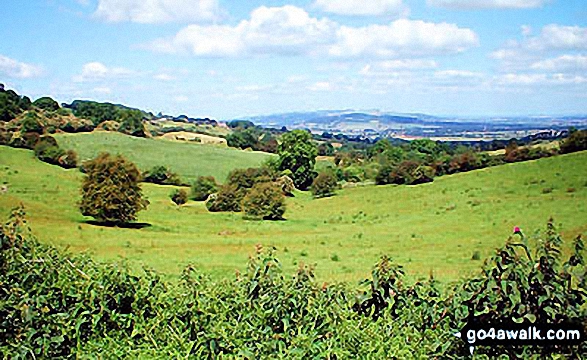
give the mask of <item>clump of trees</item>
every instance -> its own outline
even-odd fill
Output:
[[[32,104],[30,98],[23,96],[19,96],[15,91],[11,90],[5,90],[4,84],[0,84],[0,122],[6,122],[12,120],[25,111],[30,109]]]
[[[198,201],[203,201],[207,199],[210,195],[217,192],[218,186],[214,177],[212,176],[199,176],[196,180],[192,185],[191,190],[191,199]]]
[[[162,185],[174,185],[178,186],[183,184],[179,176],[166,167],[164,166],[155,166],[149,170],[144,172],[142,176],[142,181]]]
[[[86,174],[83,180],[81,191],[82,198],[80,204],[81,213],[85,216],[90,216],[101,222],[118,225],[136,220],[138,212],[147,208],[149,201],[144,198],[139,184],[141,180],[141,174],[137,166],[120,155],[113,156],[107,153],[102,153],[96,158],[84,163],[84,170]]]
[[[311,188],[312,193],[315,198],[327,197],[334,195],[336,190],[338,187],[338,183],[336,178],[332,172],[327,171],[319,174],[313,181]]]
[[[141,111],[137,110],[119,110],[118,115],[118,120],[120,124],[118,131],[125,134],[137,137],[147,137],[143,121],[143,115]]]
[[[560,145],[560,150],[563,154],[581,151],[587,150],[587,130],[580,130],[572,129],[570,132],[569,137],[564,140]]]
[[[60,166],[64,168],[76,168],[78,165],[78,157],[76,152],[72,150],[68,150],[66,151],[60,148],[56,140],[51,136],[42,136],[34,147],[35,156],[40,160],[51,164]]]
[[[48,111],[56,111],[60,109],[59,105],[55,100],[50,97],[42,97],[37,99],[31,104],[34,106],[40,109]]]

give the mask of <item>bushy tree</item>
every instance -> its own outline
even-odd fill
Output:
[[[191,199],[198,201],[203,201],[207,199],[209,195],[214,194],[217,190],[217,184],[215,178],[212,176],[199,176],[193,184],[191,188]]]
[[[242,204],[243,211],[245,212],[246,216],[253,218],[261,218],[267,220],[275,220],[282,219],[284,213],[286,209],[285,202],[285,198],[280,188],[274,183],[267,182],[267,183],[257,183],[244,198]]]
[[[284,170],[289,169],[292,173],[294,183],[297,189],[306,190],[311,184],[316,175],[314,168],[316,162],[317,148],[313,141],[310,133],[303,130],[294,130],[283,135],[282,142],[278,147],[279,163],[279,170]]]
[[[139,169],[132,163],[120,155],[114,156],[107,153],[102,153],[96,158],[84,164],[86,175],[83,181],[81,192],[82,198],[80,205],[81,213],[85,216],[90,216],[101,222],[117,224],[126,223],[136,220],[138,212],[147,208],[149,202],[144,198],[139,184],[141,177]]]
[[[146,137],[145,127],[142,120],[143,118],[143,113],[138,110],[121,110],[118,117],[120,124],[118,131],[132,136],[141,137]]]
[[[569,137],[564,140],[560,145],[560,150],[563,154],[575,152],[580,151],[587,150],[587,130],[575,130],[570,133]]]
[[[143,181],[162,185],[181,185],[181,180],[177,174],[173,172],[165,166],[154,166],[153,168],[143,173]]]
[[[207,209],[212,212],[241,212],[241,203],[244,197],[246,192],[238,189],[239,188],[234,185],[227,184],[220,187],[218,193],[216,194],[214,199],[210,199],[206,204]]]
[[[326,197],[331,196],[335,194],[335,190],[339,187],[335,176],[330,172],[322,172],[314,179],[311,188],[313,196],[317,198]]]
[[[170,197],[173,202],[177,205],[180,206],[186,204],[188,200],[188,196],[187,192],[183,189],[177,189],[172,192],[172,193]]]
[[[17,93],[12,90],[5,90],[3,84],[0,84],[0,121],[4,122],[9,121],[15,118],[19,115],[26,110],[30,109],[31,103],[29,98],[25,96],[21,98]]]
[[[39,116],[34,112],[29,112],[25,114],[23,119],[20,124],[20,131],[23,133],[28,133],[32,132],[42,134],[44,130],[42,125],[40,122]]]
[[[48,111],[55,111],[59,109],[59,105],[55,100],[50,97],[41,97],[33,102],[32,105],[40,109]]]
[[[256,183],[273,181],[276,180],[278,174],[270,167],[261,167],[257,168],[236,169],[230,172],[227,178],[226,183],[233,185],[240,189],[249,189],[253,187]]]

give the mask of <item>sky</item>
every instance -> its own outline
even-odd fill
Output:
[[[265,114],[334,109],[374,110],[447,116],[587,115],[587,1],[581,0],[154,0],[1,0],[0,5],[0,83],[32,98],[50,96],[61,102],[83,99],[119,103],[157,113],[226,119]]]

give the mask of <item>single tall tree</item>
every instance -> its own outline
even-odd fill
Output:
[[[311,184],[316,175],[314,168],[318,151],[316,146],[313,141],[310,133],[303,130],[294,130],[283,135],[282,142],[278,147],[278,153],[279,157],[278,166],[279,170],[291,170],[295,186],[299,189],[306,190]]]
[[[81,189],[82,199],[80,205],[80,210],[84,216],[91,216],[101,222],[116,224],[122,224],[136,220],[138,211],[145,209],[149,203],[142,195],[142,191],[139,185],[141,174],[138,168],[132,163],[120,155],[114,156],[107,153],[102,153],[95,159],[87,162],[83,165],[86,173]]]

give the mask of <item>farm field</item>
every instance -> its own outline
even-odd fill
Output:
[[[247,152],[231,148],[190,143],[170,141],[162,139],[155,139],[130,137],[120,133],[112,132],[93,132],[89,133],[68,134],[54,135],[60,146],[65,149],[73,149],[78,153],[81,161],[94,158],[101,152],[107,151],[114,154],[120,153],[136,164],[143,171],[148,170],[154,166],[164,165],[180,175],[182,180],[191,182],[201,175],[213,175],[219,182],[223,182],[230,170],[237,168],[258,166],[272,155],[260,152]]]
[[[527,233],[543,227],[552,215],[566,240],[587,232],[587,152],[573,154],[502,166],[437,178],[433,183],[415,186],[368,186],[340,190],[336,197],[313,200],[309,193],[298,192],[287,204],[286,221],[268,222],[243,220],[239,213],[209,213],[202,202],[191,202],[179,208],[168,198],[174,187],[143,184],[144,191],[151,204],[148,209],[139,214],[139,222],[151,225],[140,229],[112,228],[88,224],[77,208],[82,174],[76,170],[66,170],[38,161],[31,151],[0,146],[0,183],[8,185],[8,192],[0,195],[0,216],[6,217],[10,209],[22,202],[27,209],[32,229],[39,239],[78,252],[90,252],[97,260],[110,260],[125,257],[135,266],[147,265],[174,278],[190,262],[216,278],[232,276],[236,270],[242,271],[256,244],[275,247],[286,271],[293,271],[300,263],[316,264],[317,279],[325,281],[356,281],[367,277],[372,266],[382,254],[388,254],[405,267],[409,277],[425,277],[432,271],[438,279],[445,281],[455,280],[480,268],[482,261],[471,260],[473,253],[478,251],[482,260],[507,239],[513,227],[518,226]],[[115,136],[91,135],[58,137],[63,146],[72,145],[85,159],[105,145],[123,151],[123,143]],[[137,141],[134,153],[138,163],[144,167],[159,163],[140,150],[156,148]],[[177,155],[190,144],[165,143]],[[174,161],[170,167],[184,175],[187,168]],[[255,159],[261,154],[243,153],[243,159],[249,156]],[[159,155],[158,161],[165,164],[166,155]],[[76,147],[82,137],[86,147]],[[205,164],[196,167],[205,173]],[[201,145],[197,150],[211,149]]]

